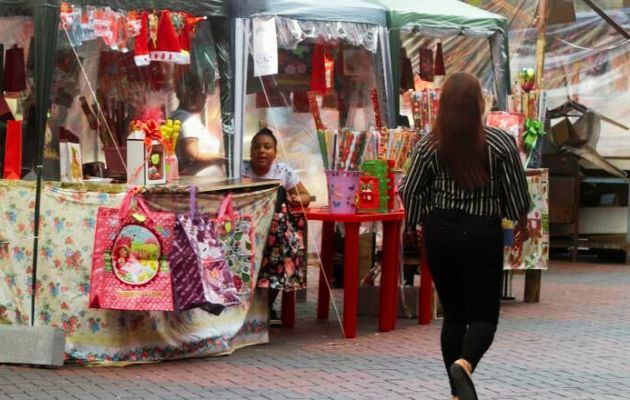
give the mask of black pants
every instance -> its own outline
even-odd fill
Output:
[[[441,346],[446,369],[456,360],[462,358],[470,362],[474,369],[493,341],[499,315],[503,273],[503,238],[500,218],[474,216],[463,212],[452,210],[433,210],[428,216],[424,225],[425,244],[428,262],[443,310],[444,318],[441,336]],[[456,396],[450,375],[452,393]]]

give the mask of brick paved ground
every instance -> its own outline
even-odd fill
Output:
[[[354,340],[341,339],[337,322],[313,322],[314,292],[309,292],[309,303],[300,306],[303,316],[294,330],[273,327],[271,344],[239,350],[231,356],[121,368],[89,368],[73,366],[55,370],[0,366],[0,399],[245,399],[252,400],[275,399],[450,399],[438,349],[439,321],[430,326],[419,326],[408,320],[398,320],[398,330],[379,335],[376,319],[362,318],[358,338]],[[522,304],[522,276],[514,277],[514,292],[518,301],[504,303],[502,320],[495,344],[480,365],[475,377],[480,399],[543,400],[630,399],[630,362],[627,355],[630,348],[630,266],[554,262],[551,270],[543,274],[542,301],[538,304]]]

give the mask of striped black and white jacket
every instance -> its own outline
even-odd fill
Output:
[[[496,128],[484,127],[489,151],[490,183],[471,192],[461,188],[455,181],[445,165],[438,161],[436,146],[430,139],[429,135],[422,138],[414,151],[410,168],[399,188],[406,211],[407,224],[414,226],[421,223],[431,209],[451,209],[463,211],[473,215],[501,217],[516,221],[530,208],[530,199],[526,178],[514,138],[506,132]]]

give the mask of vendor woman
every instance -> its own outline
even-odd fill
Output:
[[[250,150],[250,162],[244,161],[243,177],[255,179],[264,179],[281,180],[284,188],[286,188],[289,205],[294,208],[308,207],[311,197],[307,190],[294,170],[284,162],[276,161],[277,151],[277,139],[271,130],[267,128],[263,128],[255,134],[252,140]]]
[[[294,170],[284,162],[276,161],[277,149],[277,140],[272,131],[267,128],[263,128],[255,134],[251,142],[250,155],[251,161],[244,163],[243,177],[258,179],[272,179],[282,181],[282,185],[286,191],[288,205],[294,209],[299,210],[303,207],[308,207],[310,200],[310,195]],[[273,307],[275,301],[280,290],[271,288],[269,292],[268,301],[269,316],[271,324],[279,324],[279,319]]]
[[[221,144],[219,138],[208,131],[201,118],[202,112],[205,107],[206,99],[205,94],[189,85],[179,84],[176,91],[180,106],[169,117],[181,121],[181,132],[177,140],[176,149],[179,165],[179,174],[188,175],[216,178],[225,178],[225,158],[221,152]]]

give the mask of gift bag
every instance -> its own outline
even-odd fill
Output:
[[[221,286],[224,282],[217,282],[217,278],[224,275],[217,273],[213,275],[200,265],[200,259],[197,254],[198,252],[221,247],[216,245],[212,246],[194,245],[192,243],[205,242],[205,225],[203,219],[198,214],[196,203],[196,198],[198,190],[196,186],[192,186],[190,192],[190,210],[188,214],[181,214],[177,216],[172,252],[169,258],[172,270],[175,311],[181,311],[198,307],[216,315],[220,314],[226,306],[221,294]],[[209,278],[204,287],[203,273],[209,273],[215,279]],[[219,249],[217,258],[223,257]],[[233,282],[230,274],[228,285]],[[187,231],[191,234],[190,240]],[[211,265],[207,261],[205,265]],[[217,262],[216,266],[221,267]],[[219,287],[218,291],[215,286]]]
[[[227,206],[226,201],[231,201],[231,197],[227,197],[221,204],[218,215],[214,216],[209,213],[199,214],[196,202],[191,196],[191,206],[190,215],[180,215],[178,219],[185,231],[199,261],[199,270],[203,287],[205,299],[209,303],[226,307],[242,304],[238,289],[243,284],[233,273],[234,260],[227,258],[233,256],[226,251],[226,244],[222,242],[223,238],[219,236],[221,222],[225,217]],[[240,283],[238,288],[236,283]]]
[[[178,215],[175,227],[172,250],[169,256],[169,260],[172,276],[174,303],[175,311],[182,311],[203,306],[207,304],[204,293],[199,266],[199,261],[181,222],[185,215]],[[197,192],[197,188],[192,186],[190,196],[191,208]],[[221,306],[217,313],[224,308]]]
[[[276,206],[263,256],[258,282],[258,286],[287,291],[293,291],[305,288],[307,282],[306,247],[305,242],[307,225],[305,215],[301,213],[294,212],[288,209],[285,190],[281,188]]]
[[[250,303],[252,293],[255,283],[255,273],[254,232],[252,218],[250,215],[242,215],[233,210],[232,196],[228,195],[222,202],[214,228],[217,236],[222,247],[224,255],[233,274],[233,279],[234,285],[240,298],[242,303]]]
[[[98,208],[90,286],[89,308],[128,310],[153,311],[174,311],[171,275],[168,258],[171,251],[175,224],[175,215],[171,213],[150,211],[135,189],[131,189],[127,194],[120,208],[110,208],[102,207]],[[137,203],[137,209],[130,208],[134,197]]]
[[[22,160],[22,121],[11,120],[7,121],[5,145],[4,150],[4,156],[3,175],[4,179],[9,179],[18,180],[21,178]]]

